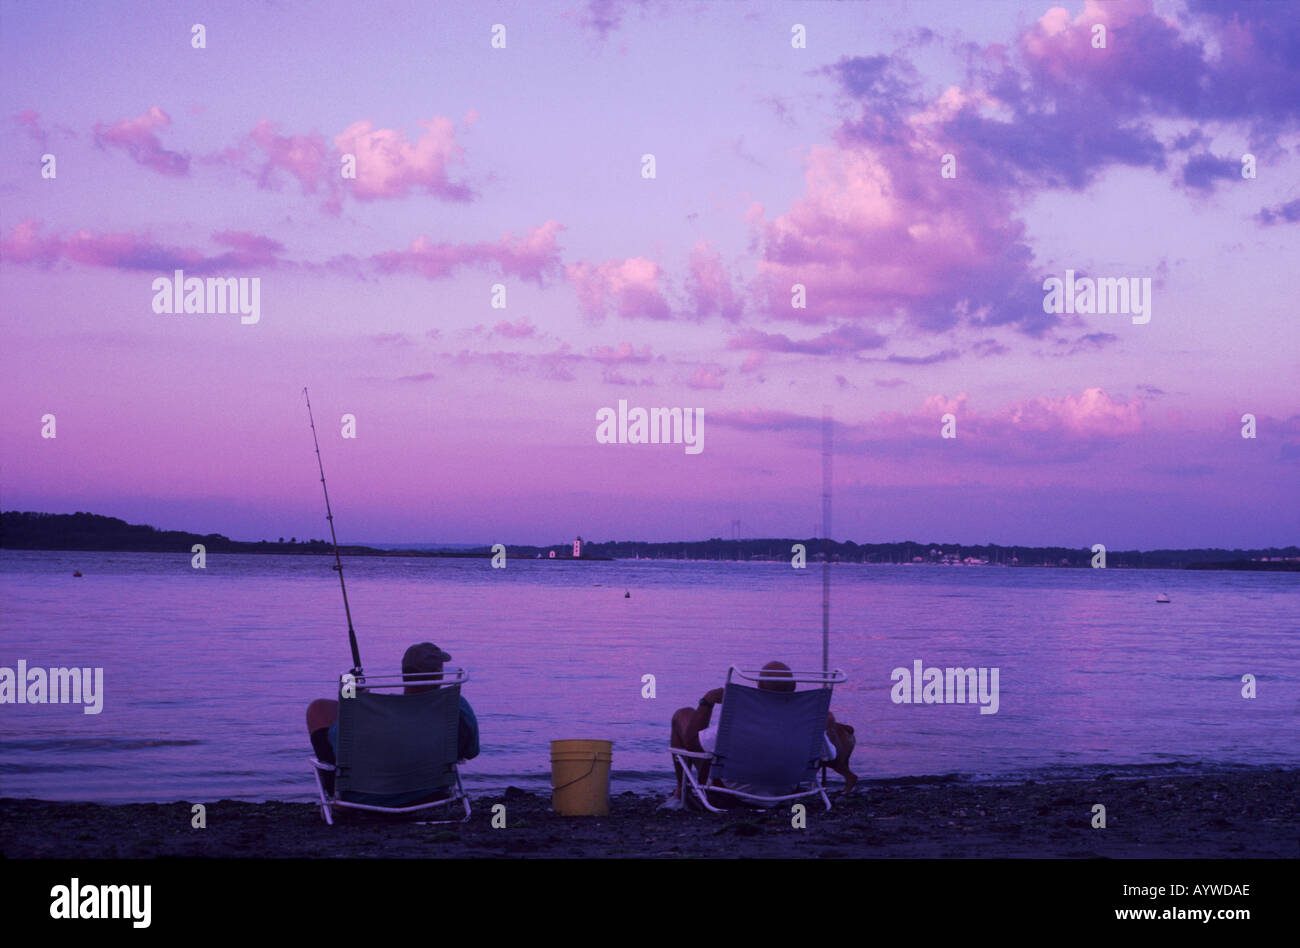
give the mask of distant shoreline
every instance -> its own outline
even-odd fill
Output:
[[[861,544],[811,537],[658,542],[638,541],[583,542],[580,556],[573,556],[573,541],[544,546],[505,544],[508,557],[571,562],[604,562],[633,559],[732,562],[790,562],[801,557],[806,565],[820,564],[828,553],[832,563],[862,565],[976,566],[1093,568],[1098,549],[933,543],[909,541]],[[192,554],[194,545],[202,545],[206,554],[237,553],[333,556],[334,546],[322,539],[237,541],[220,534],[201,535],[182,531],[164,531],[92,513],[60,514],[9,511],[0,513],[0,550]],[[1300,572],[1300,546],[1255,549],[1105,550],[1103,566],[1114,569],[1187,569],[1245,571]],[[493,548],[386,549],[356,544],[339,546],[341,556],[491,559]]]
[[[520,554],[507,547],[507,554],[523,560],[552,563],[638,562],[735,563],[786,563],[785,559],[725,559],[664,556],[616,557],[594,555],[545,557]],[[1113,570],[1295,572],[1300,573],[1300,562],[1266,563],[1238,560],[1233,561],[1175,565],[1154,564],[1150,565],[1118,564],[1108,567]],[[384,550],[372,548],[339,548],[340,556],[373,558],[492,559],[492,553],[407,550]],[[61,547],[15,547],[0,543],[0,549],[16,552],[121,553],[134,553],[190,556],[189,550]],[[297,548],[283,549],[244,549],[211,551],[227,555],[254,555],[333,556],[332,548],[326,551]],[[941,568],[958,564],[864,562],[835,560],[834,566],[887,566]],[[1032,564],[977,564],[1012,569],[1058,569],[1077,570],[1090,568],[1076,564],[1036,563]]]

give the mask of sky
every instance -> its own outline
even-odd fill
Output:
[[[90,511],[156,526],[249,539],[328,535],[302,388],[309,386],[341,542],[557,543],[571,538],[669,541],[724,536],[807,536],[820,532],[823,411],[833,417],[833,536],[839,539],[1132,548],[1285,545],[1300,542],[1300,338],[1294,304],[1300,293],[1300,5],[1288,2],[828,2],[246,3],[5,3],[0,3],[0,499],[3,510]],[[620,404],[703,411],[703,448],[598,441],[597,413]],[[259,316],[157,312],[155,280],[185,277],[257,280]],[[1147,314],[1046,312],[1047,280],[1067,275],[1150,286]]]

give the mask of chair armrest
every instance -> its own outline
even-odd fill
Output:
[[[672,746],[669,747],[670,755],[681,756],[697,759],[712,760],[715,754],[707,752],[695,752]]]
[[[316,758],[313,757],[308,759],[317,770],[332,772],[336,770],[335,765],[326,764]]]

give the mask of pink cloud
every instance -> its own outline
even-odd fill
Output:
[[[744,349],[761,352],[778,352],[817,355],[846,355],[864,350],[881,348],[887,339],[870,329],[846,323],[809,340],[793,340],[784,334],[775,334],[754,330],[744,332],[728,341],[727,347],[731,349]]]
[[[522,375],[531,373],[545,380],[569,382],[575,380],[573,367],[583,362],[585,357],[572,351],[568,344],[562,344],[549,353],[533,354],[501,351],[489,352],[472,352],[464,348],[454,355],[444,354],[440,357],[462,366],[489,365],[506,375]]]
[[[335,149],[341,154],[356,155],[357,179],[344,182],[355,198],[362,200],[403,197],[412,192],[424,192],[446,200],[467,201],[474,195],[467,185],[450,180],[449,165],[461,160],[464,150],[456,141],[455,126],[451,119],[436,116],[416,123],[425,130],[413,143],[399,130],[377,128],[372,121],[365,120],[354,123],[334,138]]]
[[[409,346],[413,344],[412,340],[405,333],[391,332],[375,334],[366,337],[371,341],[380,345],[387,345],[401,347]]]
[[[171,120],[167,113],[157,106],[153,106],[145,114],[133,119],[125,119],[107,126],[101,122],[94,126],[95,141],[101,147],[114,147],[124,149],[134,161],[159,173],[172,176],[186,176],[189,171],[190,159],[188,154],[170,151],[163,147],[155,130],[170,126]]]
[[[618,344],[617,348],[606,346],[593,347],[590,351],[590,357],[595,361],[608,365],[614,365],[626,363],[649,363],[653,359],[649,345],[642,346],[639,352],[630,342],[625,341]]]
[[[705,240],[700,240],[692,250],[690,255],[686,291],[697,316],[703,318],[716,313],[726,320],[734,321],[740,317],[743,305],[733,289],[730,278],[726,271],[721,254]]]
[[[1006,410],[1002,416],[1019,430],[1040,432],[1061,431],[1083,437],[1117,437],[1139,433],[1143,430],[1142,401],[1138,399],[1122,402],[1111,398],[1100,388],[1085,389],[1080,395],[1070,394],[1060,398],[1042,397],[1020,402]]]
[[[1020,37],[1021,50],[1029,61],[1035,64],[1040,72],[1061,81],[1081,72],[1099,70],[1110,58],[1110,30],[1131,17],[1133,7],[1142,7],[1144,2],[1128,3],[1123,0],[1112,0],[1110,11],[1091,0],[1087,0],[1084,10],[1072,21],[1068,10],[1058,6],[1050,9]],[[1106,47],[1096,48],[1092,47],[1092,27],[1101,24],[1108,34]]]
[[[13,116],[13,120],[35,141],[44,144],[47,137],[45,130],[41,127],[39,114],[31,109],[26,109]]]
[[[417,123],[425,130],[412,143],[403,130],[379,128],[369,120],[356,121],[331,139],[317,132],[306,134],[281,134],[278,124],[267,118],[259,120],[244,143],[207,159],[215,162],[240,166],[246,164],[252,147],[262,152],[263,160],[255,175],[260,187],[275,190],[280,172],[297,180],[304,195],[325,194],[324,211],[339,214],[345,192],[362,201],[399,198],[415,193],[428,193],[448,201],[468,201],[474,196],[467,185],[450,180],[449,167],[463,158],[463,149],[456,141],[455,124],[448,118],[436,116]],[[355,178],[343,178],[343,157],[350,154],[355,160]],[[467,127],[479,119],[477,111],[468,110],[464,122]]]
[[[275,172],[281,169],[297,179],[304,194],[315,194],[319,190],[330,191],[335,178],[340,175],[340,168],[330,168],[331,150],[323,135],[316,133],[308,135],[280,135],[275,124],[268,119],[261,119],[249,136],[267,155],[259,175],[259,186],[272,187]]]
[[[523,238],[514,238],[509,232],[496,242],[482,242],[469,244],[435,243],[423,235],[415,239],[407,250],[372,255],[371,260],[381,272],[415,271],[430,279],[444,278],[460,267],[496,264],[505,275],[541,283],[545,275],[560,268],[559,251],[556,236],[564,227],[551,219],[544,224],[534,228]]]
[[[41,234],[41,222],[26,220],[14,226],[10,237],[0,241],[0,257],[7,261],[48,266],[62,258],[83,265],[130,271],[166,271],[183,268],[194,274],[218,272],[238,268],[280,266],[283,246],[272,239],[245,232],[223,231],[212,234],[213,242],[231,249],[213,255],[197,248],[161,245],[147,236],[129,233],[97,234],[81,229],[66,237]]]
[[[671,312],[661,287],[664,277],[663,271],[657,262],[644,258],[636,257],[622,260],[610,260],[596,266],[583,262],[572,264],[565,268],[566,278],[574,285],[580,305],[585,315],[594,321],[603,320],[611,307],[622,318],[669,319]]]
[[[938,174],[938,157],[944,150],[904,131],[905,143],[877,144],[846,142],[837,146],[812,146],[807,159],[804,193],[785,214],[769,219],[762,205],[754,204],[747,218],[761,249],[756,287],[771,314],[817,323],[833,316],[852,319],[891,319],[900,311],[925,329],[947,329],[963,317],[981,316],[988,306],[988,286],[1004,286],[1021,276],[1028,251],[1020,247],[1023,226],[1012,219],[1010,203],[991,187],[965,181],[959,190]],[[806,287],[806,309],[792,307],[792,285]]]
[[[719,390],[723,388],[722,376],[726,374],[726,370],[716,363],[710,363],[698,367],[691,377],[686,382],[687,386],[693,389],[708,389]]]
[[[525,316],[515,323],[511,323],[503,320],[495,325],[493,332],[507,338],[529,338],[536,335],[537,327],[529,322]]]
[[[9,237],[0,240],[0,259],[10,262],[25,263],[33,263],[44,266],[52,264],[60,255],[62,243],[58,237],[46,237],[41,235],[42,222],[28,219],[14,225]]]
[[[970,395],[963,392],[952,398],[939,394],[934,394],[927,396],[920,411],[920,415],[926,418],[938,418],[947,413],[963,414]]]

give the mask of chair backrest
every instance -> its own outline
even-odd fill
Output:
[[[388,694],[358,688],[354,697],[340,697],[335,792],[388,795],[454,786],[459,718],[460,686],[456,684],[417,694]]]
[[[725,688],[715,748],[715,757],[710,773],[731,783],[768,787],[794,787],[812,779],[825,748],[824,734],[832,693],[830,686],[793,692],[773,692],[729,682]]]

